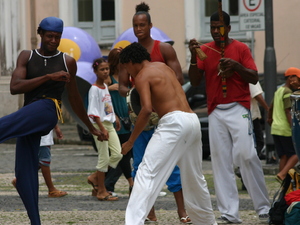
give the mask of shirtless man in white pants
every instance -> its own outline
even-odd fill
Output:
[[[202,172],[202,146],[200,128],[200,124],[197,116],[190,108],[186,100],[185,94],[180,84],[176,78],[174,71],[163,63],[157,62],[150,62],[150,56],[146,49],[138,43],[134,43],[123,49],[120,55],[120,61],[135,80],[135,87],[139,93],[142,108],[139,114],[133,131],[128,141],[122,145],[122,154],[126,154],[132,147],[134,142],[146,125],[153,108],[157,113],[160,119],[158,126],[147,147],[143,160],[138,169],[133,188],[126,211],[125,225],[142,225],[144,222],[160,191],[170,175],[176,164],[180,167],[184,198],[187,211],[194,224],[209,225],[217,225],[214,214],[212,209],[210,195],[207,188],[207,184]]]

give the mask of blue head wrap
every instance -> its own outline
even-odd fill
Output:
[[[52,31],[62,33],[63,31],[63,21],[60,19],[56,17],[46,17],[40,22],[39,27],[44,30],[48,31]]]

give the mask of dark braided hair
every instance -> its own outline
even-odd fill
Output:
[[[115,48],[113,49],[109,52],[108,59],[109,66],[110,70],[110,75],[116,74],[118,71],[119,58],[120,54],[120,49]]]
[[[224,24],[227,26],[231,25],[230,24],[230,17],[226,12],[222,11],[223,12],[223,16]],[[210,18],[210,21],[220,21],[219,16],[219,15],[218,11],[217,11],[213,13]]]
[[[146,60],[151,61],[150,55],[147,50],[146,48],[145,48],[140,44],[136,42],[133,43],[129,45],[121,51],[120,56],[120,63],[123,63],[121,64],[132,62],[132,64],[144,62],[142,61]]]
[[[136,5],[136,12],[134,16],[137,15],[145,14],[147,18],[149,25],[151,22],[151,17],[149,13],[148,13],[150,9],[148,4],[144,3],[146,2],[142,2],[138,5]]]
[[[97,70],[99,65],[104,62],[107,62],[107,60],[103,58],[97,58],[99,59],[95,59],[92,65],[92,67],[94,70],[95,72]]]

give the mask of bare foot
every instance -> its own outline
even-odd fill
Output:
[[[187,223],[187,224],[191,223],[191,220],[187,214],[185,210],[184,211],[180,211],[180,213],[178,210],[178,215],[181,223]]]
[[[100,196],[97,195],[97,199],[100,201],[117,201],[118,199],[118,197],[113,197],[113,196],[109,194],[105,196],[104,197]]]
[[[93,189],[97,190],[98,188],[98,184],[97,186],[98,181],[97,176],[97,172],[95,172],[89,176],[88,177],[87,179],[89,184],[92,185]]]
[[[179,211],[181,212],[177,211],[178,213],[179,218],[185,217],[184,218],[188,216],[186,212],[187,211]]]
[[[283,179],[284,181],[285,176],[283,176],[283,175],[279,173],[275,176],[278,176],[276,177],[282,181]]]
[[[156,218],[154,206],[153,206],[150,211],[147,217],[149,220],[153,221],[157,221],[157,218]]]

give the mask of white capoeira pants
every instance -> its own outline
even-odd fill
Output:
[[[239,199],[234,170],[234,166],[239,166],[243,181],[253,202],[255,211],[259,214],[269,213],[270,203],[265,183],[264,176],[260,161],[257,155],[254,142],[251,116],[249,110],[236,103],[232,103],[228,104],[220,105],[209,115],[209,133],[211,156],[214,182],[219,212],[232,222],[240,222],[239,213]]]
[[[151,208],[154,204],[156,199],[176,165],[180,167],[182,185],[184,200],[187,212],[194,224],[209,225],[216,224],[214,214],[212,209],[210,195],[207,188],[207,184],[202,172],[202,148],[200,124],[196,114],[178,111],[174,111],[163,116],[160,120],[156,130],[147,146],[143,160],[139,166],[136,176],[132,192],[127,205],[125,223],[127,225],[143,225],[146,218]]]

